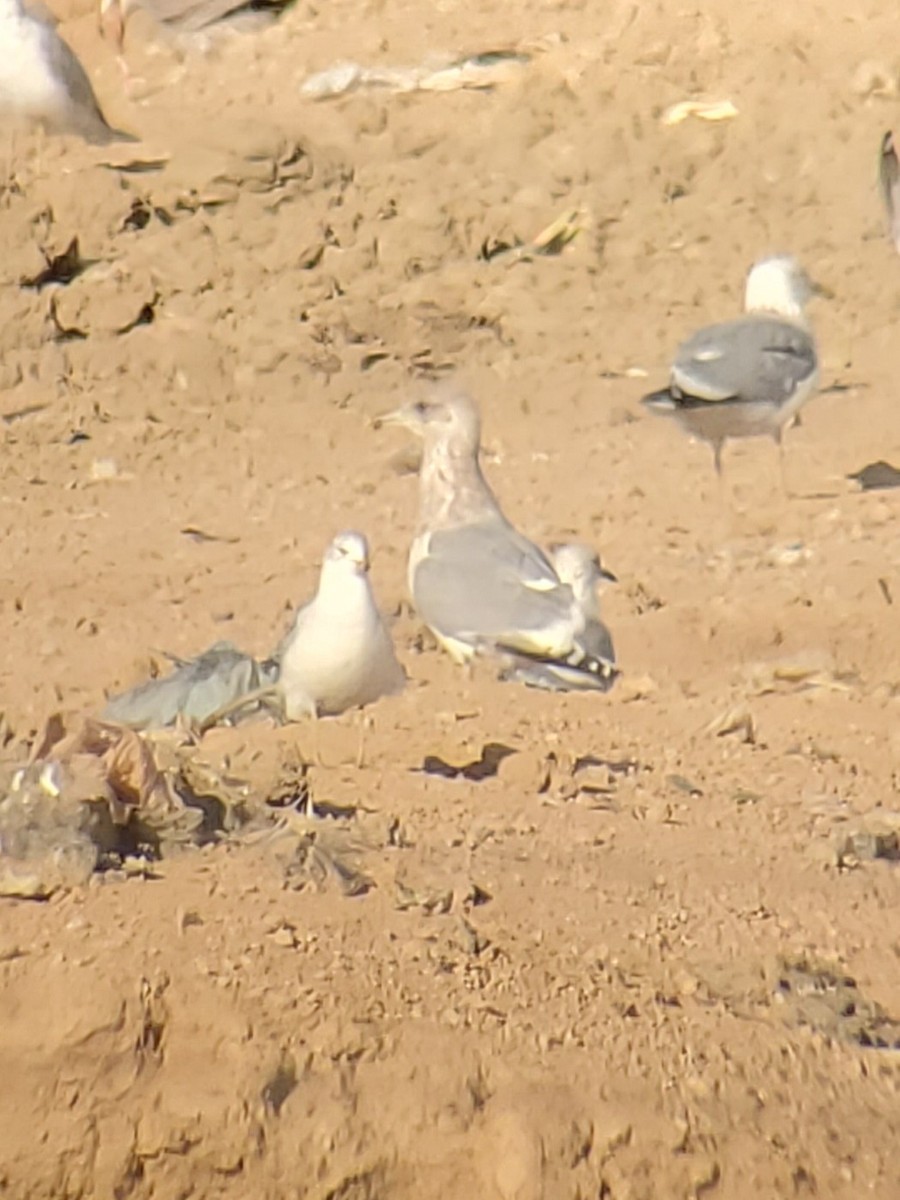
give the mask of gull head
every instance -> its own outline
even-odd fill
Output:
[[[338,570],[351,575],[365,575],[369,569],[369,549],[366,537],[361,533],[354,531],[345,531],[340,533],[332,540],[323,557],[323,571],[333,572]]]
[[[400,426],[411,431],[424,440],[427,445],[443,445],[452,453],[463,455],[476,455],[479,448],[481,427],[479,411],[474,401],[466,394],[459,391],[442,389],[429,399],[416,401],[376,419],[375,429],[390,425]]]
[[[753,265],[747,276],[744,306],[747,313],[766,312],[796,320],[803,320],[805,307],[817,290],[797,260],[788,254],[761,259]]]
[[[571,586],[576,596],[585,594],[599,585],[608,582],[617,583],[617,577],[602,565],[599,554],[591,547],[582,543],[554,543],[550,548],[552,562],[558,576],[562,582]]]

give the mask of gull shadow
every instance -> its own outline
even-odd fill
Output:
[[[496,776],[501,762],[506,758],[516,753],[512,748],[499,743],[490,742],[485,744],[478,759],[457,767],[436,755],[426,755],[420,770],[425,773],[450,779],[461,778],[476,782]]]

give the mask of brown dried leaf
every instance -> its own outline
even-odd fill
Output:
[[[735,734],[739,735],[743,742],[751,745],[755,743],[756,737],[755,721],[752,713],[746,703],[739,703],[729,707],[714,718],[704,728],[705,733],[720,737]]]
[[[119,737],[103,757],[110,786],[116,799],[110,804],[113,818],[118,824],[126,824],[133,808],[145,807],[159,784],[160,776],[150,749],[135,731],[123,728],[119,730]]]
[[[46,758],[53,747],[65,737],[65,727],[60,713],[54,713],[46,719],[44,726],[33,742],[28,759],[29,765]]]

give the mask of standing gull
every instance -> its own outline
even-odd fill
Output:
[[[584,637],[588,622],[569,585],[563,583],[545,554],[515,529],[505,517],[479,468],[480,418],[473,400],[457,392],[446,390],[428,402],[418,402],[380,418],[376,425],[397,424],[413,431],[424,440],[420,478],[420,521],[409,556],[408,583],[419,616],[456,661],[466,662],[478,651],[492,652],[513,664],[537,663],[556,678],[558,688],[608,689],[616,673],[605,659],[592,655]]]
[[[49,14],[36,8],[28,8],[22,0],[0,0],[0,114],[37,123],[54,132],[77,134],[90,143],[101,145],[117,141],[136,141],[131,135],[112,128],[103,116],[89,79],[81,63],[57,31]]]
[[[214,26],[227,24],[233,28],[255,29],[271,24],[286,6],[289,0],[99,0],[99,20],[101,32],[121,51],[123,46],[125,25],[133,10],[144,9],[156,23],[177,35],[193,35]]]
[[[374,599],[369,577],[369,554],[367,540],[361,533],[350,531],[337,534],[324,555],[317,595],[296,614],[293,626],[274,656],[280,660],[279,688],[286,718],[293,721],[305,715],[336,715],[351,708],[364,706],[384,695],[401,691],[406,678],[395,654],[393,644]]]
[[[368,575],[370,561],[366,536],[353,530],[339,533],[324,552],[317,595],[298,610],[289,631],[263,668],[278,673],[275,683],[253,690],[220,708],[202,723],[207,729],[254,703],[272,701],[288,721],[343,713],[402,690],[407,679],[395,655],[393,644],[376,604]]]
[[[644,397],[643,402],[652,411],[673,416],[689,434],[712,445],[716,470],[720,475],[722,451],[726,440],[764,435],[772,437],[781,448],[782,432],[817,388],[819,375],[816,345],[805,317],[805,305],[815,290],[799,264],[789,256],[777,256],[758,261],[748,273],[745,292],[745,316],[701,329],[678,348],[668,387]]]

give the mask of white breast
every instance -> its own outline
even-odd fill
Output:
[[[294,719],[312,706],[319,714],[335,714],[369,703],[380,696],[399,689],[404,679],[391,642],[376,608],[366,580],[359,579],[342,596],[339,603],[324,603],[321,595],[298,615],[295,629],[282,658],[281,682],[287,717]]]
[[[54,34],[32,19],[7,12],[0,12],[0,108],[17,115],[34,119],[51,118],[66,104],[64,86],[52,74],[45,51],[45,38]]]

